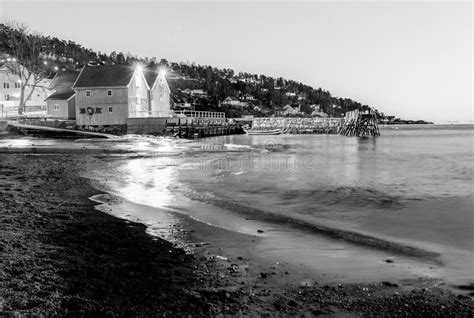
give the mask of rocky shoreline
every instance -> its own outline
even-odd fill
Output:
[[[378,282],[370,284],[319,284],[315,280],[307,284],[296,283],[293,271],[287,267],[261,263],[244,255],[222,254],[228,257],[217,257],[211,246],[197,244],[194,253],[190,254],[167,241],[146,234],[144,225],[122,220],[96,210],[88,198],[98,193],[87,179],[79,176],[96,159],[89,154],[60,154],[0,153],[0,257],[2,261],[0,289],[0,316],[29,315],[89,316],[93,315],[112,316],[186,316],[245,315],[316,316],[320,315],[347,316],[410,316],[469,317],[474,315],[474,302],[470,296],[457,295],[446,289],[435,287],[424,280],[411,289],[389,282]]]

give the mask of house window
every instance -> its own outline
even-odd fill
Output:
[[[5,82],[4,83],[4,88],[9,88],[9,83]]]
[[[89,97],[91,96],[91,93],[88,89],[86,92],[86,96]]]
[[[111,107],[109,107],[109,113],[112,113],[113,112],[113,108]]]
[[[15,82],[15,88],[21,88],[21,84],[19,82]]]
[[[8,101],[10,100],[10,95],[8,94],[5,95],[5,100]]]
[[[59,111],[60,109],[59,104],[54,104],[54,111]]]
[[[108,90],[107,92],[107,96],[112,96],[112,90]]]

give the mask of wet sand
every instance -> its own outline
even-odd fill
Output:
[[[310,269],[282,263],[259,257],[255,249],[262,237],[241,234],[210,226],[186,217],[168,220],[170,227],[156,228],[154,233],[141,224],[117,218],[93,208],[98,204],[88,199],[101,193],[94,189],[90,181],[79,176],[92,166],[100,166],[100,159],[88,154],[27,154],[2,152],[0,156],[0,225],[0,257],[2,261],[0,295],[0,314],[84,315],[137,316],[182,316],[190,314],[197,316],[220,315],[267,314],[315,316],[319,315],[406,316],[473,316],[474,304],[469,295],[458,295],[425,279],[420,279],[405,286],[386,281],[358,284],[331,283]],[[125,206],[124,213],[133,206]],[[164,210],[163,217],[171,217]]]

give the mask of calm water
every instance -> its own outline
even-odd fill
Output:
[[[335,135],[229,136],[190,141],[149,140],[142,143],[140,149],[146,153],[150,149],[157,152],[157,156],[128,160],[119,167],[119,176],[109,175],[109,186],[118,195],[136,203],[182,212],[204,222],[232,230],[254,235],[257,229],[266,229],[260,253],[318,265],[356,274],[354,279],[368,277],[373,272],[382,271],[379,260],[384,257],[400,257],[400,261],[413,271],[429,276],[443,277],[454,283],[464,283],[471,280],[473,271],[474,232],[473,211],[473,147],[474,133],[473,126],[431,126],[383,129],[383,137],[376,139],[349,138]],[[416,267],[412,258],[402,258],[405,245],[436,254],[436,266]],[[379,250],[387,250],[381,254],[364,252],[362,240],[367,237],[380,239]],[[339,232],[361,234],[363,238],[349,235],[347,242],[330,238]],[[417,255],[423,264],[423,251]]]
[[[106,190],[133,203],[182,213],[209,224],[248,234],[262,236],[258,251],[263,255],[291,260],[337,273],[344,280],[354,280],[412,274],[443,278],[453,284],[473,283],[474,222],[473,218],[474,126],[414,126],[382,129],[382,137],[375,139],[349,138],[335,135],[229,136],[190,141],[181,141],[152,138],[131,137],[123,141],[108,142],[82,141],[97,147],[133,150],[141,155],[134,158],[125,158],[114,163],[107,169],[95,172],[89,176],[99,181]],[[133,212],[128,208],[128,214],[159,230],[158,214]],[[387,269],[385,258],[395,258],[399,270]],[[375,239],[369,249],[365,243],[367,237]],[[417,249],[412,253],[405,254],[407,246]],[[264,234],[257,234],[257,229],[264,229]]]
[[[430,129],[384,130],[383,138],[375,139],[346,138],[339,136],[290,135],[280,136],[232,136],[201,141],[195,149],[196,153],[180,164],[179,187],[196,192],[195,197],[236,203],[270,213],[289,216],[310,222],[333,224],[346,228],[386,235],[394,234],[398,238],[447,245],[473,251],[473,177],[474,165],[473,150],[474,130],[470,127],[453,130],[450,126],[443,129]],[[237,152],[219,151],[223,148]],[[204,154],[200,149],[209,149]]]

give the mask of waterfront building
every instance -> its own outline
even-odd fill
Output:
[[[68,119],[72,120],[76,118],[75,101],[75,92],[72,88],[79,75],[79,72],[71,71],[73,72],[57,73],[51,82],[49,89],[53,90],[52,94],[46,98],[47,108],[47,113],[51,118],[62,119]]]
[[[142,68],[138,66],[134,67],[127,65],[112,65],[110,66],[92,66],[83,68],[73,88],[75,92],[76,106],[76,120],[78,127],[87,126],[98,127],[120,125],[126,125],[129,118],[164,117],[169,116],[170,110],[170,91],[164,73],[148,70],[146,72],[146,77]]]
[[[152,117],[170,117],[170,99],[171,91],[165,76],[165,71],[160,71],[157,69],[146,69],[144,73],[147,83],[149,87],[149,93],[150,109]]]

